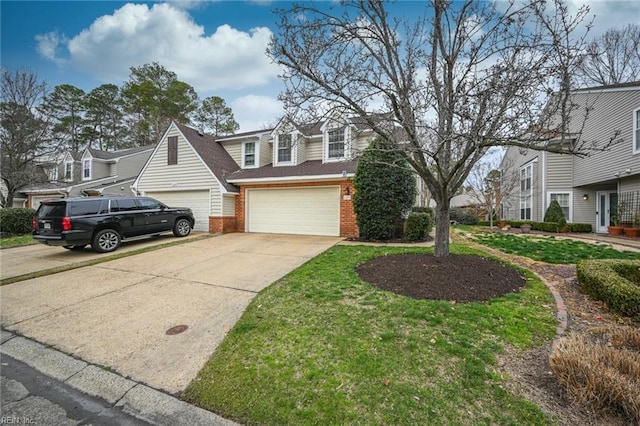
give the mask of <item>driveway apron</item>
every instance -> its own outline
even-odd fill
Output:
[[[171,393],[178,393],[185,389],[239,318],[256,293],[316,255],[338,242],[339,238],[307,236],[235,233],[197,241],[1,287],[1,321],[4,328],[34,339],[89,362],[113,370],[125,376]],[[186,325],[186,330],[177,334],[166,334],[171,328]]]

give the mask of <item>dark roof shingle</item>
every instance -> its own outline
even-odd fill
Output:
[[[176,125],[207,166],[221,183],[227,191],[234,192],[240,191],[236,186],[227,182],[227,179],[230,174],[239,169],[239,167],[226,150],[215,140],[213,136],[202,134],[196,130],[181,124],[175,123]]]
[[[295,166],[281,166],[275,167],[271,164],[259,168],[239,170],[227,177],[231,181],[250,179],[281,178],[291,177],[314,176],[340,175],[344,172],[350,174],[355,173],[357,165],[357,160],[334,162],[324,163],[320,160],[310,160]]]

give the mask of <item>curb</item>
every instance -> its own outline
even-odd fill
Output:
[[[83,361],[46,346],[38,342],[2,329],[0,335],[0,352],[26,364],[44,374],[58,380],[71,387],[86,394],[103,399],[113,408],[121,409],[125,413],[154,425],[189,425],[236,426],[236,423],[221,417],[214,413],[189,404],[168,394]]]

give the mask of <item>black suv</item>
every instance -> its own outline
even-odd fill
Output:
[[[189,235],[196,221],[190,208],[170,208],[157,200],[147,197],[121,196],[105,196],[103,197],[84,197],[53,199],[45,201],[40,205],[33,220],[33,238],[41,243],[53,246],[61,246],[67,249],[78,250],[90,244],[95,251],[103,253],[116,250],[123,239],[172,231],[175,236],[182,237]]]

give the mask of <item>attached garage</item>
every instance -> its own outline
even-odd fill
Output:
[[[246,190],[246,221],[245,228],[247,232],[340,236],[340,186],[321,186],[317,187],[272,188],[265,189],[251,188]]]
[[[146,192],[144,195],[158,200],[171,207],[187,207],[192,209],[196,221],[194,230],[208,232],[209,228],[210,196],[208,190],[193,190],[191,191],[173,191],[151,192]]]
[[[31,196],[31,206],[32,208],[37,210],[41,203],[46,200],[52,199],[63,198],[63,196],[61,195],[48,195],[46,196]]]

